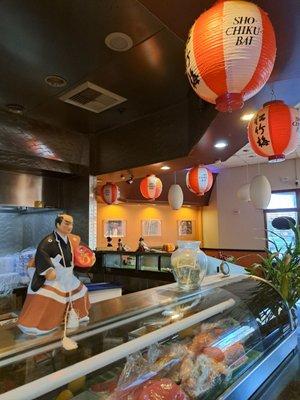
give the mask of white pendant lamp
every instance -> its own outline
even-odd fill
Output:
[[[271,198],[271,186],[267,178],[263,175],[256,175],[252,180],[250,186],[250,198],[255,208],[260,209],[266,209],[268,206],[270,202]]]
[[[181,188],[178,184],[172,184],[169,189],[168,194],[168,201],[171,208],[171,209],[176,210],[180,209],[182,207],[183,201],[183,192]]]
[[[237,198],[242,201],[246,202],[250,202],[251,201],[250,196],[250,184],[244,184],[238,189],[237,194]]]

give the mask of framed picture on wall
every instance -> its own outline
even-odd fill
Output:
[[[178,223],[178,236],[194,235],[193,234],[193,221],[191,220],[179,220]]]
[[[126,221],[124,220],[119,220],[115,219],[117,220],[104,220],[104,228],[103,233],[104,231],[104,237],[122,237],[126,236]]]
[[[142,236],[161,236],[161,220],[153,219],[151,220],[142,220]]]

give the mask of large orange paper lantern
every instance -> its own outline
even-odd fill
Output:
[[[113,183],[109,182],[102,186],[103,187],[98,188],[96,193],[97,199],[101,198],[106,204],[114,204],[117,200],[119,196],[119,189],[117,185]]]
[[[143,197],[149,200],[154,200],[160,196],[162,191],[162,184],[161,180],[154,175],[150,175],[146,177],[140,182],[140,190]]]
[[[263,108],[259,110],[249,123],[248,128],[248,139],[253,150],[258,156],[268,157],[270,162],[283,161],[287,155],[295,150],[297,145],[300,123],[299,110],[288,106],[281,100],[276,100],[264,104]]]
[[[197,166],[188,171],[188,172],[186,176],[186,184],[189,190],[194,193],[200,196],[205,194],[208,190],[209,191],[212,186],[213,182],[213,176],[210,170],[203,166]]]
[[[276,53],[276,40],[272,25],[266,13],[256,5],[247,1],[231,0],[218,0],[215,5],[201,15],[192,26],[186,45],[186,70],[190,83],[198,96],[207,101],[214,104],[219,111],[225,112],[241,108],[246,100],[255,95],[266,83],[273,69]]]

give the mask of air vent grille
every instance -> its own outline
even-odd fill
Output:
[[[107,109],[115,106],[127,100],[127,99],[113,93],[90,82],[85,82],[85,83],[69,91],[59,98],[63,101],[96,113],[99,113]]]

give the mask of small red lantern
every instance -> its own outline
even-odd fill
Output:
[[[211,103],[216,104],[216,108],[222,112],[230,111],[241,108],[246,100],[258,93],[268,80],[274,65],[276,53],[276,39],[272,25],[266,13],[255,4],[246,1],[234,0],[219,0],[213,6],[202,14],[195,22],[190,31],[186,46],[186,71],[191,85],[198,96]]]
[[[295,150],[297,145],[298,135],[300,123],[299,112],[297,109],[287,106],[282,100],[276,100],[264,104],[263,108],[259,110],[249,123],[248,128],[248,137],[251,147],[256,154],[263,157],[268,157],[270,162],[276,162],[285,160],[285,156]]]
[[[200,196],[204,195],[207,191],[209,191],[212,186],[213,182],[213,175],[210,170],[203,166],[197,166],[189,170],[186,176],[186,184],[189,190],[194,193]]]
[[[140,190],[143,197],[150,200],[154,200],[160,196],[162,191],[162,184],[161,180],[154,175],[150,175],[146,177],[141,180],[140,185]]]
[[[106,184],[99,188],[97,188],[96,194],[97,198],[99,195],[105,203],[111,205],[109,204],[114,204],[117,200],[119,196],[119,189],[117,185],[110,182],[106,183]]]

